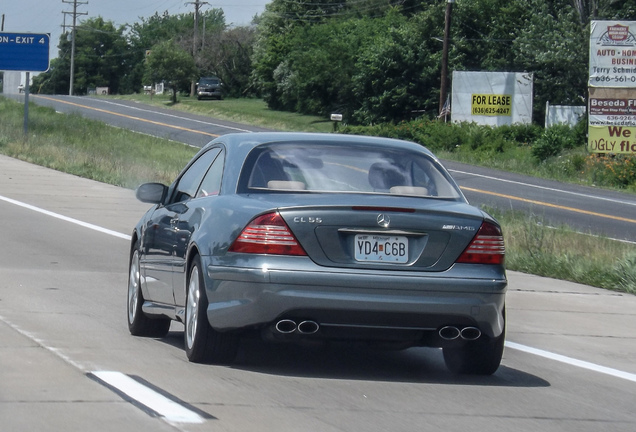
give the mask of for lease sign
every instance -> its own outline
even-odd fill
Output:
[[[473,94],[471,99],[472,115],[501,116],[511,116],[512,100],[512,95],[500,94],[502,95],[492,94]]]
[[[591,21],[590,48],[590,64],[589,87],[636,87],[636,21]]]
[[[533,74],[521,72],[488,72],[466,71],[454,71],[452,75],[452,122],[473,122],[480,125],[497,126],[516,124],[530,124],[532,119],[533,83]]]

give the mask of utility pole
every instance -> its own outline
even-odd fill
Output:
[[[446,6],[444,35],[442,56],[441,75],[440,100],[439,103],[439,113],[441,113],[447,100],[448,74],[448,57],[449,43],[451,20],[452,5],[456,0],[446,0],[447,4]]]
[[[199,13],[200,7],[210,3],[198,0],[193,1],[195,2],[188,2],[185,4],[193,4],[195,8],[194,17],[194,22],[193,45],[193,58],[196,65],[197,61],[198,43],[197,44]],[[192,97],[195,95],[195,91],[196,85],[195,81],[191,81],[191,92],[190,96]]]
[[[69,95],[72,96],[73,95],[74,75],[74,67],[75,47],[76,29],[77,15],[87,15],[87,12],[81,13],[77,12],[78,5],[88,4],[88,1],[84,2],[80,2],[76,0],[62,0],[63,3],[73,4],[73,12],[69,12],[63,11],[63,15],[71,14],[73,18],[73,21],[71,29],[71,36],[72,40],[70,68],[70,76]],[[66,27],[66,25],[63,26]]]

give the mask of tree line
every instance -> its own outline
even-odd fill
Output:
[[[351,124],[394,123],[420,117],[434,118],[437,114],[440,93],[442,48],[446,0],[272,0],[249,26],[228,27],[222,9],[210,9],[200,14],[196,33],[193,14],[156,14],[132,24],[118,27],[100,17],[82,21],[76,30],[74,94],[82,94],[95,87],[109,87],[112,93],[133,93],[154,82],[163,81],[177,92],[190,93],[190,82],[201,76],[215,75],[223,79],[228,97],[262,97],[270,108],[325,116],[338,111]],[[540,122],[546,102],[565,105],[584,105],[587,97],[590,20],[636,20],[636,2],[632,0],[457,0],[453,3],[449,41],[449,70],[531,72],[534,77],[534,119]],[[34,78],[33,92],[67,94],[70,83],[70,36],[67,32],[59,39],[59,57],[52,60],[50,70]]]

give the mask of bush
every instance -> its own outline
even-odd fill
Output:
[[[539,162],[543,162],[550,158],[558,155],[565,149],[573,149],[577,144],[575,131],[567,125],[556,125],[544,130],[540,137],[534,143],[531,150],[532,154]]]
[[[636,156],[630,155],[604,155],[596,154],[588,156],[586,166],[587,170],[592,173],[592,180],[594,184],[601,186],[607,186],[632,189],[636,187]]]

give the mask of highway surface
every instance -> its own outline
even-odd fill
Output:
[[[446,370],[439,349],[415,348],[403,351],[379,351],[355,346],[299,347],[244,340],[236,363],[230,366],[198,365],[187,362],[183,347],[183,326],[175,323],[164,339],[135,338],[129,335],[125,317],[129,233],[148,205],[136,201],[132,191],[68,175],[0,156],[0,220],[4,224],[0,255],[0,431],[166,431],[289,432],[514,431],[631,432],[636,430],[636,335],[636,297],[575,284],[509,272],[507,345],[501,368],[491,377],[454,376]],[[492,182],[511,185],[508,191],[493,191],[485,183],[494,173],[448,163],[469,197],[473,193],[534,206],[547,200],[552,183],[532,182],[499,173]],[[169,112],[154,119],[148,130],[206,141],[184,114]],[[586,196],[564,197],[582,190],[558,185],[565,194],[552,205],[581,210],[580,214],[603,221],[608,218],[587,213],[609,214],[607,204],[592,212],[576,204]],[[221,134],[245,126],[194,118],[206,133]],[[138,113],[139,121],[126,111],[111,115],[103,105],[88,110],[138,125],[151,121]],[[88,98],[71,98],[72,103],[89,106]],[[526,188],[537,195],[513,194]],[[175,118],[179,123],[172,126],[165,118]],[[627,197],[602,196],[630,202]]]
[[[550,181],[447,161],[444,161],[472,204],[489,206],[506,210],[515,209],[529,212],[545,225],[556,226],[566,225],[578,231],[636,243],[636,195]],[[31,101],[41,105],[52,107],[60,112],[67,113],[73,112],[120,127],[189,144],[199,147],[220,135],[229,133],[262,131],[266,129],[212,119],[208,117],[145,105],[136,102],[101,98],[60,96],[31,95]]]

